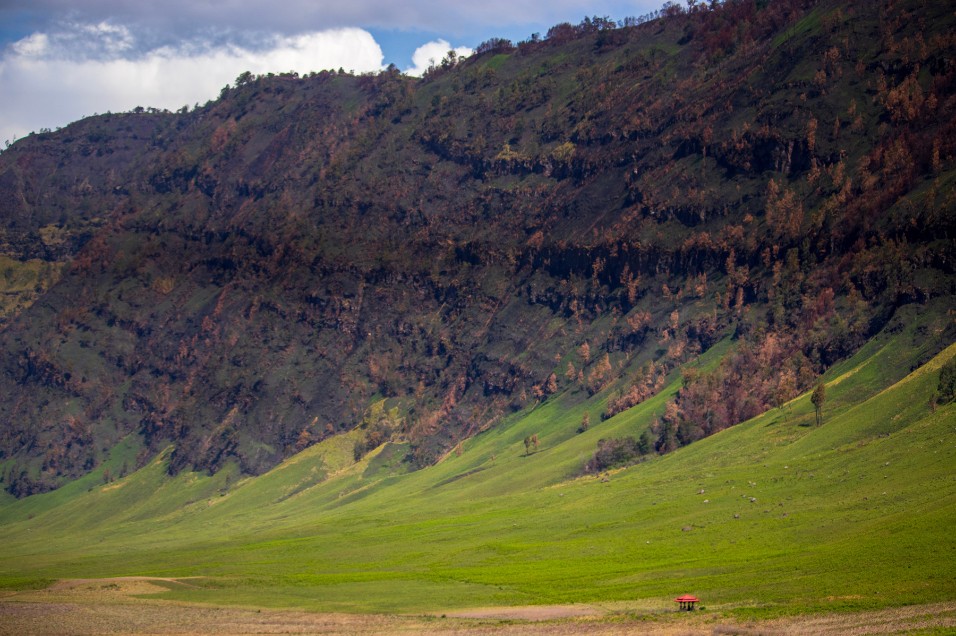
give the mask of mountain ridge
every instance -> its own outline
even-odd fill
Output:
[[[0,370],[11,391],[0,400],[0,458],[5,489],[20,496],[48,490],[94,469],[120,439],[140,439],[139,467],[172,442],[170,472],[198,468],[214,472],[233,462],[255,475],[319,440],[357,429],[356,454],[390,438],[408,444],[407,464],[425,467],[507,415],[561,392],[578,401],[616,389],[614,412],[648,399],[669,376],[724,337],[740,343],[715,372],[691,377],[655,427],[655,450],[666,452],[757,414],[807,389],[823,370],[854,352],[905,306],[953,296],[954,119],[952,13],[917,3],[891,3],[870,14],[837,2],[779,2],[672,11],[661,19],[621,29],[593,23],[556,28],[541,42],[494,43],[475,57],[441,65],[419,81],[397,74],[240,77],[213,102],[189,112],[108,114],[22,140],[0,155],[2,246],[15,275],[33,258],[51,264],[4,318]],[[369,406],[385,399],[396,415],[369,421]],[[944,324],[940,347],[953,335],[953,324]]]

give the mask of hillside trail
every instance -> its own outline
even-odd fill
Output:
[[[101,579],[74,579],[58,581],[46,589],[8,592],[0,596],[0,635],[107,634],[172,634],[183,636],[206,634],[402,634],[553,636],[577,634],[646,634],[652,636],[742,635],[786,636],[811,633],[825,636],[875,634],[898,634],[919,630],[956,630],[956,601],[862,612],[803,616],[751,622],[738,622],[713,611],[683,612],[671,611],[640,615],[622,610],[625,605],[567,605],[477,608],[424,615],[318,613],[295,610],[216,606],[151,599],[151,595],[179,587],[192,587],[188,578],[118,577]]]

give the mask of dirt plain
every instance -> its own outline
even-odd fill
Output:
[[[189,585],[188,579],[130,578],[66,580],[42,590],[10,592],[0,596],[0,635],[125,634],[190,635],[207,634],[378,634],[503,635],[644,634],[655,636],[739,635],[743,636],[812,634],[827,635],[897,634],[928,630],[937,633],[956,633],[956,602],[951,602],[863,612],[792,617],[756,622],[736,622],[714,611],[692,613],[671,611],[644,615],[623,611],[615,606],[579,605],[478,608],[428,615],[372,615],[211,606],[148,599],[148,595],[169,589],[159,583]]]

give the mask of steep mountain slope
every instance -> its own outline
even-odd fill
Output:
[[[126,478],[104,482],[104,468],[51,493],[0,502],[0,587],[25,588],[56,578],[129,576],[192,577],[183,585],[170,583],[167,599],[228,605],[294,607],[323,611],[436,612],[485,605],[596,603],[625,615],[657,612],[678,593],[690,591],[703,598],[711,614],[743,617],[873,608],[952,600],[956,594],[952,572],[956,551],[952,528],[956,499],[952,468],[956,460],[955,403],[930,409],[942,365],[956,354],[955,345],[910,374],[903,369],[933,348],[923,335],[941,320],[939,307],[903,309],[898,321],[825,377],[830,397],[823,425],[816,426],[809,393],[755,419],[670,454],[601,477],[580,475],[581,457],[602,436],[641,433],[661,412],[676,388],[577,434],[582,409],[599,408],[599,396],[569,409],[569,399],[557,397],[463,443],[462,453],[421,471],[402,474],[386,446],[353,463],[348,439],[336,436],[308,448],[262,476],[240,479],[234,465],[212,476],[199,473],[167,474],[168,453]],[[537,433],[539,449],[527,455],[521,439]],[[115,471],[128,449],[120,449],[105,467]]]
[[[0,334],[0,458],[5,489],[19,497],[50,489],[95,468],[122,439],[133,450],[121,474],[143,465],[171,443],[167,470],[238,468],[258,475],[303,448],[351,429],[354,457],[393,439],[397,462],[423,467],[507,415],[560,392],[569,406],[601,393],[608,416],[641,402],[665,386],[677,368],[729,335],[736,339],[726,359],[688,376],[651,431],[655,450],[667,452],[778,405],[811,386],[818,374],[862,345],[905,304],[952,300],[956,111],[953,12],[940,3],[893,2],[863,11],[839,2],[737,2],[685,13],[672,7],[657,20],[620,29],[600,20],[555,27],[542,42],[490,43],[470,60],[445,63],[420,82],[397,74],[242,77],[216,101],[188,112],[105,115],[20,141],[0,156],[0,208],[8,287],[15,293]],[[941,322],[926,357],[953,341],[953,321]]]

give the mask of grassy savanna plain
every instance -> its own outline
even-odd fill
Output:
[[[854,357],[828,372],[823,426],[816,426],[808,393],[761,416],[675,452],[594,477],[581,471],[601,438],[638,434],[661,413],[679,378],[656,397],[601,423],[602,395],[583,401],[560,395],[470,440],[435,466],[409,474],[398,469],[403,445],[386,444],[355,463],[351,457],[356,431],[312,446],[261,477],[240,477],[233,467],[211,476],[195,473],[166,474],[164,454],[127,477],[104,484],[103,469],[116,473],[137,449],[132,442],[117,447],[104,467],[56,492],[0,503],[0,615],[36,607],[107,602],[113,589],[119,607],[134,601],[159,612],[291,610],[332,615],[389,615],[398,622],[368,631],[512,627],[535,614],[509,614],[501,607],[585,607],[542,615],[551,627],[583,624],[577,613],[602,617],[588,628],[635,628],[645,620],[661,629],[698,627],[713,630],[718,621],[789,628],[828,616],[903,616],[885,621],[892,631],[918,628],[943,633],[956,628],[956,535],[956,406],[931,407],[941,365],[956,355],[956,344],[929,358],[944,311],[907,308]],[[699,596],[706,611],[676,620],[671,599],[683,592]],[[154,577],[149,590],[128,590],[129,581],[114,577]],[[576,432],[586,409],[593,416],[590,430]],[[539,449],[526,453],[524,437],[538,435]],[[696,363],[705,365],[727,348],[722,344]],[[54,582],[74,579],[110,579],[73,585]],[[38,612],[47,626],[57,613]]]

